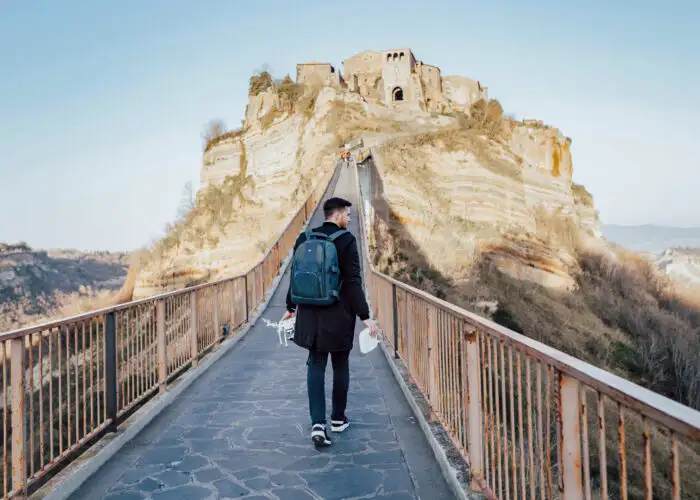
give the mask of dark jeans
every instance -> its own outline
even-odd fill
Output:
[[[307,362],[307,388],[309,403],[309,407],[312,424],[326,422],[325,374],[329,352],[322,352],[310,351],[309,358]],[[333,371],[332,409],[331,420],[344,420],[347,402],[347,395],[349,387],[349,351],[330,352]]]

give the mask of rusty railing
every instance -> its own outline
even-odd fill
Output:
[[[363,202],[358,203],[363,234],[366,285],[370,292],[374,317],[388,334],[386,339],[430,405],[432,417],[438,419],[470,467],[472,488],[492,498],[509,499],[673,498],[700,498],[700,413],[667,398],[405,284],[377,271],[371,264]],[[357,184],[360,200],[362,187],[358,173]]]
[[[218,347],[224,336],[224,325],[233,334],[263,302],[285,258],[290,254],[296,238],[331,184],[333,177],[333,173],[322,179],[260,262],[243,275],[126,303],[35,326],[20,329],[0,335],[0,351],[2,358],[3,473],[1,490],[4,499],[32,490],[52,473],[72,460],[86,447],[106,432],[111,430],[141,403],[158,392],[166,392],[169,383],[190,367],[196,367],[201,357]]]

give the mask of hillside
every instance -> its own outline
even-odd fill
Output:
[[[700,248],[669,248],[660,253],[648,256],[652,263],[662,272],[680,284],[696,286],[700,286]]]
[[[700,248],[700,228],[694,227],[685,228],[681,227],[650,225],[627,226],[607,224],[602,224],[601,229],[605,238],[630,250],[638,252],[644,252],[657,254],[671,248]]]
[[[41,250],[33,249],[24,243],[16,244],[0,244],[0,331],[5,331],[46,319],[51,316],[73,314],[107,302],[122,285],[126,276],[129,255],[125,253],[95,252],[83,252],[76,250]]]

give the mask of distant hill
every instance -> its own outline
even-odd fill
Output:
[[[605,238],[626,248],[633,251],[658,254],[669,248],[700,248],[700,227],[691,227],[687,228],[667,226],[649,225],[628,226],[601,224],[601,229]]]
[[[42,250],[34,249],[24,243],[10,244],[0,243],[0,332],[5,331],[47,319],[54,315],[76,313],[96,305],[120,288],[126,276],[129,254],[108,252],[86,252],[60,249]]]

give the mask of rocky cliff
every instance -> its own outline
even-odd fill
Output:
[[[393,223],[402,224],[408,237],[430,257],[431,262],[447,273],[465,273],[475,253],[486,252],[507,273],[554,287],[571,287],[573,282],[568,268],[573,264],[569,250],[551,225],[551,220],[565,218],[587,239],[596,239],[601,234],[591,195],[572,182],[571,140],[539,122],[517,122],[503,118],[499,103],[479,101],[466,113],[456,109],[445,113],[424,110],[410,102],[388,104],[337,83],[320,87],[292,83],[291,79],[276,82],[263,72],[251,78],[251,90],[243,129],[227,132],[209,142],[204,154],[196,205],[184,219],[173,224],[167,236],[145,256],[136,275],[132,296],[137,298],[194,283],[240,274],[258,261],[302,203],[314,185],[329,178],[342,145],[361,138],[366,146],[362,154],[373,153]]]
[[[388,140],[373,150],[374,160],[382,186],[381,196],[389,206],[383,226],[377,227],[378,232],[401,234],[423,253],[435,269],[456,280],[465,279],[478,255],[487,257],[508,275],[556,288],[570,288],[574,286],[572,271],[575,261],[572,252],[573,238],[590,244],[600,238],[599,222],[590,193],[572,181],[571,141],[555,129],[536,122],[516,122],[504,119],[498,115],[491,124],[458,116],[450,124],[433,131]]]
[[[206,150],[201,175],[201,185],[195,206],[185,219],[173,225],[167,237],[156,245],[143,260],[134,285],[133,297],[137,298],[207,280],[219,279],[240,274],[258,262],[318,183],[327,183],[335,165],[341,140],[330,125],[333,107],[352,100],[353,96],[332,87],[314,88],[295,85],[294,102],[287,108],[278,90],[264,89],[250,97],[244,129],[237,133],[229,134]]]
[[[696,248],[670,248],[656,255],[649,255],[651,262],[662,272],[682,285],[687,285],[700,286],[700,249]]]

